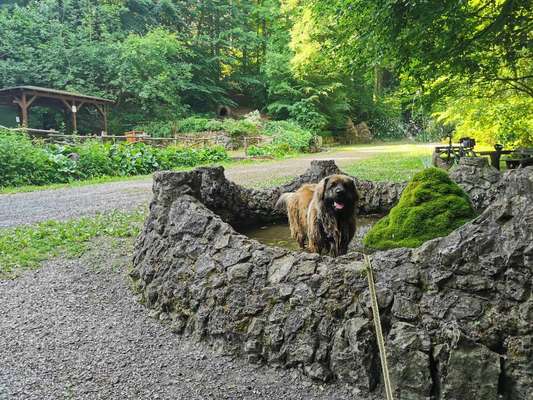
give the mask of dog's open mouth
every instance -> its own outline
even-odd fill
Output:
[[[333,205],[335,210],[342,210],[344,207],[344,203],[335,201],[334,200]]]

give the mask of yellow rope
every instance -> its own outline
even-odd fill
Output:
[[[364,260],[367,271],[368,282],[369,286],[372,311],[379,351],[383,376],[386,395],[386,400],[393,400],[392,390],[388,368],[386,352],[380,318],[373,273],[371,262],[369,256],[365,254],[364,256]]]

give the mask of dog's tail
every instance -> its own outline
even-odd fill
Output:
[[[284,193],[280,196],[275,205],[275,209],[279,210],[280,211],[287,211],[287,202],[289,199],[294,193],[290,192],[286,192],[288,193]]]

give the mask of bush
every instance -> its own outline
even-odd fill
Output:
[[[110,145],[103,145],[96,141],[88,141],[79,146],[67,147],[66,150],[70,153],[77,153],[79,157],[75,166],[79,172],[77,178],[80,179],[113,175],[116,167],[109,155]]]
[[[247,155],[253,157],[270,157],[281,158],[291,153],[292,153],[291,149],[288,144],[284,143],[276,144],[255,145],[248,147],[247,151]]]
[[[164,148],[157,148],[141,143],[102,144],[96,141],[89,141],[81,144],[68,146],[34,144],[24,135],[5,132],[0,132],[0,187],[30,185],[41,185],[53,183],[63,183],[78,179],[87,179],[104,176],[126,176],[148,174],[157,170],[179,167],[187,167],[223,161],[228,158],[227,153],[223,147],[217,146],[208,148],[196,149],[179,146],[171,146]],[[71,159],[67,156],[72,153],[76,153],[80,157]]]
[[[61,178],[60,174],[56,173],[57,167],[62,165],[66,157],[54,156],[41,147],[35,147],[27,137],[18,133],[5,132],[0,131],[0,186],[18,186],[32,184],[45,184],[52,181],[68,182],[68,177]]]
[[[149,122],[135,127],[134,130],[146,132],[149,136],[153,137],[162,138],[168,138],[172,137],[174,132],[177,132],[177,122],[173,121],[165,121],[163,122],[157,121],[153,122]]]
[[[260,124],[248,119],[239,120],[229,119],[221,120],[202,117],[190,117],[179,121],[161,122],[152,122],[137,126],[135,130],[143,130],[153,137],[172,137],[174,132],[185,133],[197,133],[209,131],[224,131],[231,136],[254,135],[258,135]]]
[[[474,217],[474,212],[467,194],[456,184],[450,179],[445,171],[435,168],[428,168],[416,174],[403,192],[398,204],[393,208],[388,215],[376,223],[365,236],[363,242],[366,247],[374,249],[387,249],[399,247],[416,247],[428,240],[438,237],[445,236]]]
[[[158,156],[157,158],[158,149],[143,143],[122,143],[111,146],[109,154],[115,170],[115,175],[125,176],[136,175],[141,175],[148,174],[159,169]]]
[[[177,122],[177,128],[178,132],[185,133],[193,133],[197,132],[208,131],[208,125],[211,120],[207,118],[201,117],[190,117]]]
[[[297,123],[290,121],[273,121],[266,123],[264,133],[273,137],[273,144],[286,144],[294,151],[307,151],[314,137],[313,133],[309,130],[300,127]]]
[[[170,169],[178,166],[189,167],[195,166],[201,164],[205,164],[221,162],[228,159],[227,151],[221,146],[216,146],[208,148],[195,149],[177,146],[172,146],[162,149],[161,149],[159,161],[162,168],[160,169]]]
[[[257,125],[253,122],[248,120],[244,120],[224,119],[222,126],[222,130],[229,134],[231,136],[241,136],[246,135],[255,136],[259,134],[259,129]]]

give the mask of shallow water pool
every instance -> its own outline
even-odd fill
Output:
[[[291,238],[289,226],[286,224],[269,224],[242,230],[241,233],[266,245],[282,247],[292,250],[299,250],[298,242]],[[356,233],[350,245],[350,250],[362,250],[362,240],[364,236],[368,231],[382,216],[380,215],[367,215],[365,216],[358,216],[356,220]]]

